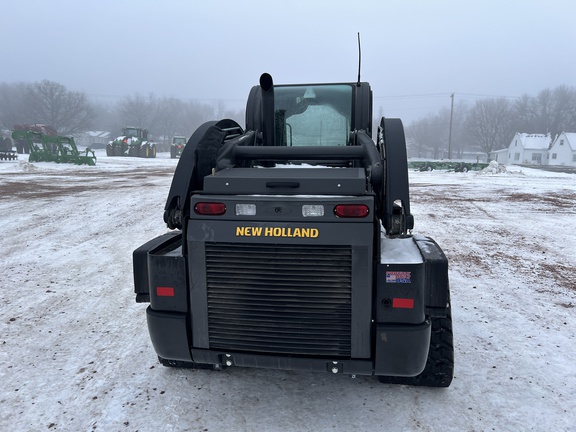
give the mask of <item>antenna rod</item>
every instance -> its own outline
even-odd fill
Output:
[[[360,79],[361,61],[361,51],[360,38],[360,34],[358,31],[358,51],[359,55],[358,74],[358,78],[357,85],[360,86]]]

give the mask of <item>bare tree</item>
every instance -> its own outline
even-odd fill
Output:
[[[543,130],[545,130],[545,124],[540,121],[536,102],[534,98],[526,94],[524,94],[515,102],[511,109],[514,123],[514,127],[517,132],[528,133],[539,133]]]
[[[26,104],[25,108],[28,115],[29,123],[42,123],[50,125],[61,134],[68,135],[88,130],[94,117],[94,113],[84,93],[69,91],[62,84],[47,80],[43,80],[29,88],[26,95]]]
[[[117,103],[116,108],[120,121],[121,120],[123,127],[128,126],[148,129],[153,130],[157,119],[158,109],[158,102],[154,94],[150,93],[147,98],[137,93],[135,96],[128,96]]]
[[[28,83],[16,83],[10,84],[2,83],[0,86],[0,126],[10,129],[17,124],[30,123],[26,108],[25,100],[27,93],[32,86]]]
[[[430,115],[411,124],[407,129],[407,135],[411,152],[419,157],[431,157],[435,159],[443,158],[448,148],[448,140],[450,119],[450,110],[446,108],[441,110],[436,114]]]
[[[104,103],[100,102],[92,102],[92,106],[94,110],[95,114],[95,118],[93,122],[93,126],[95,130],[112,132],[113,131],[118,131],[123,127],[122,123],[118,121],[118,117],[117,113],[113,104]]]
[[[503,148],[508,144],[514,134],[510,103],[504,98],[488,99],[478,101],[470,111],[466,121],[466,128],[476,147],[485,153],[489,159],[491,151]]]
[[[181,127],[182,130],[187,131],[187,135],[191,135],[196,128],[207,121],[219,120],[212,105],[201,103],[194,101],[190,101],[185,106],[182,121],[183,123]]]
[[[430,126],[431,118],[424,118],[413,122],[406,129],[406,136],[409,155],[421,158],[427,157],[430,150],[428,143],[428,139],[430,131]]]
[[[576,126],[576,90],[574,87],[560,86],[550,91],[546,90],[540,93],[551,93],[546,98],[549,103],[546,105],[545,116],[547,130],[545,131],[550,133],[554,136],[559,134],[564,131],[569,131]]]
[[[172,136],[179,134],[183,134],[185,132],[179,132],[179,128],[182,123],[182,119],[184,112],[184,104],[180,99],[172,98],[164,98],[158,101],[157,118],[157,125],[156,129],[159,135],[161,135],[164,148],[169,144]]]
[[[560,86],[553,89],[547,89],[540,91],[536,97],[522,96],[514,105],[513,109],[515,117],[515,122],[517,131],[529,133],[549,133],[554,136],[564,131],[569,131],[576,130],[576,87]]]

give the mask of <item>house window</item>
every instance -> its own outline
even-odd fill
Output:
[[[537,163],[541,163],[542,158],[542,154],[540,153],[532,153],[532,161]]]
[[[562,140],[564,139],[560,140],[560,144],[558,145],[563,146],[564,144],[564,140]]]
[[[576,154],[573,154],[573,157],[572,162],[576,162]]]
[[[515,140],[515,148],[517,145],[517,140]]]
[[[517,161],[520,159],[520,153],[515,153],[514,160]]]
[[[552,153],[552,158],[553,160],[557,159],[557,154],[556,153]]]

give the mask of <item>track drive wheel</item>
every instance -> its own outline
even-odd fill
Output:
[[[114,145],[113,148],[113,155],[116,156],[123,156],[122,145]]]
[[[433,387],[449,387],[453,379],[454,363],[454,353],[451,311],[449,306],[446,318],[431,318],[432,327],[430,347],[426,364],[424,371],[420,374],[414,377],[402,377],[380,376],[379,381],[383,383]]]
[[[147,145],[143,145],[140,147],[139,156],[143,158],[148,158],[150,153],[150,147]]]
[[[132,145],[128,147],[128,156],[138,157],[140,149],[139,146],[135,145]]]
[[[154,145],[153,144],[150,148],[150,152],[149,157],[152,158],[156,158],[156,146]]]

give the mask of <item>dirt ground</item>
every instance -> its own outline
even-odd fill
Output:
[[[0,221],[4,234],[0,247],[4,270],[0,275],[0,429],[20,431],[50,430],[137,431],[257,431],[353,431],[465,431],[570,430],[576,422],[576,367],[573,361],[576,326],[576,179],[569,174],[531,172],[484,176],[473,173],[411,173],[411,197],[416,233],[433,236],[449,258],[455,346],[455,378],[448,390],[380,384],[375,378],[289,371],[231,368],[218,372],[165,368],[158,364],[146,327],[145,306],[133,301],[132,250],[167,230],[161,218],[176,161],[101,158],[96,167],[55,167],[49,164],[0,165]]]

